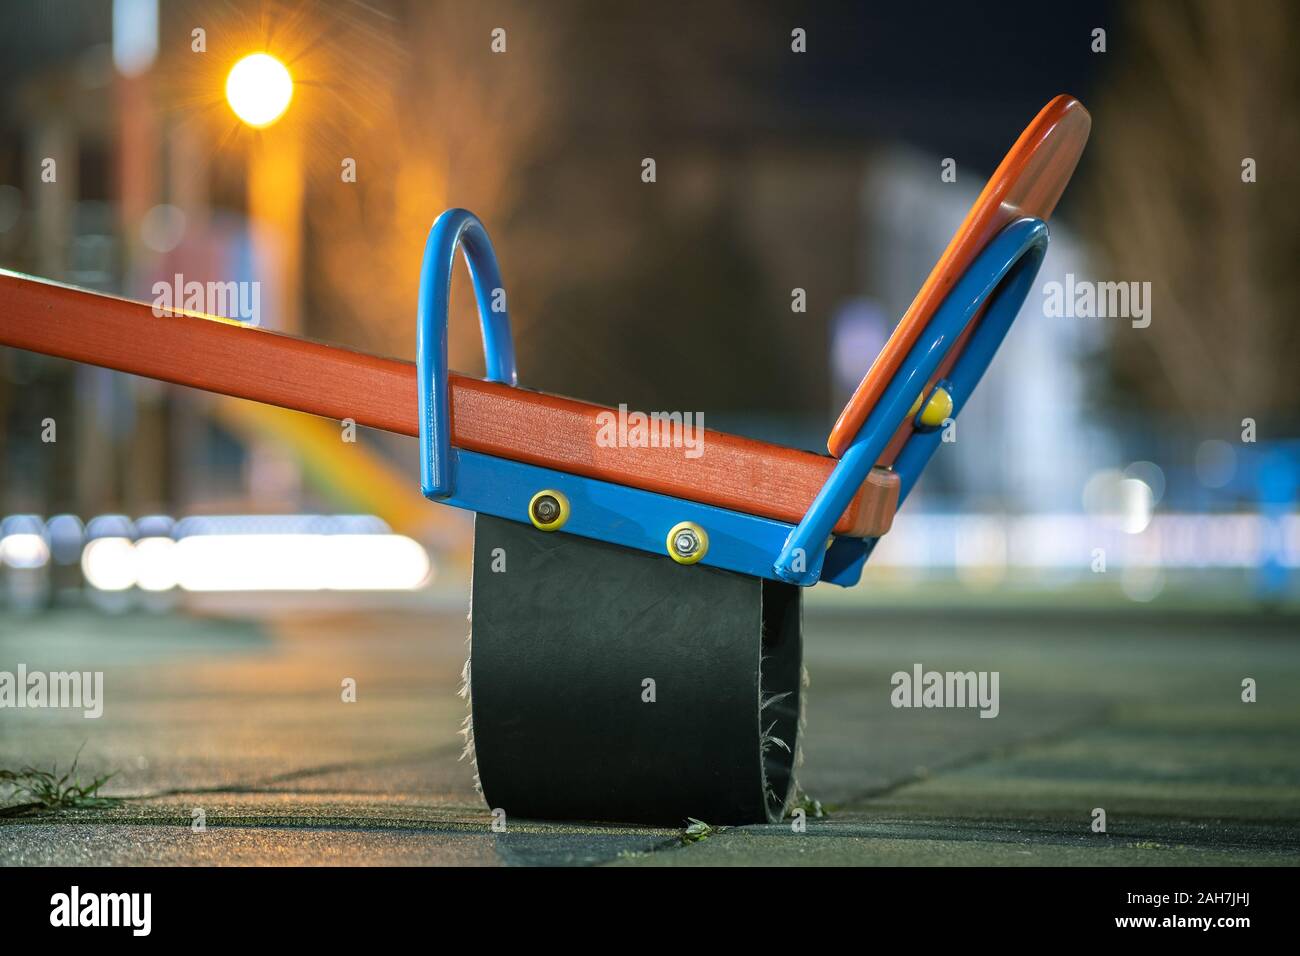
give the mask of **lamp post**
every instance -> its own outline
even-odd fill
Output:
[[[279,331],[300,332],[299,304],[301,281],[303,186],[300,132],[290,123],[280,123],[293,100],[294,84],[288,68],[268,52],[258,52],[247,55],[234,64],[227,77],[225,88],[228,105],[240,120],[258,133],[251,145],[248,160],[248,191],[247,202],[255,275],[263,285],[261,301],[268,306],[268,316]]]
[[[285,333],[301,333],[301,310],[303,228],[303,186],[301,132],[296,123],[284,120],[295,93],[290,69],[269,53],[256,51],[235,62],[226,79],[225,92],[229,106],[242,123],[256,131],[248,153],[247,201],[254,281],[259,281],[265,324]],[[295,509],[301,496],[302,472],[298,458],[274,440],[256,439],[249,443],[246,478],[250,490],[271,507]]]

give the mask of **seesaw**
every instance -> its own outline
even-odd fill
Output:
[[[193,315],[156,316],[150,306],[7,273],[0,274],[0,344],[418,437],[423,495],[476,513],[473,566],[471,660],[467,667],[476,768],[487,803],[518,817],[679,823],[688,816],[724,823],[777,821],[793,796],[802,699],[802,588],[824,581],[850,587],[941,441],[941,427],[964,407],[1020,309],[1046,252],[1049,218],[1085,146],[1091,119],[1078,101],[1059,95],[1040,112],[1003,160],[838,420],[828,440],[829,457],[706,430],[698,458],[682,455],[683,441],[636,447],[596,440],[608,409],[520,387],[499,268],[485,228],[470,212],[453,208],[435,221],[424,251],[414,365]],[[468,261],[482,329],[488,378],[478,381],[447,370],[447,333],[451,275],[458,249]]]

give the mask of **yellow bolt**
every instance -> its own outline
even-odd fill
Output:
[[[692,522],[684,521],[674,526],[668,533],[666,541],[668,554],[676,563],[688,565],[696,563],[704,557],[708,549],[708,535],[702,527]]]
[[[942,425],[951,414],[953,409],[953,401],[951,396],[943,387],[937,387],[930,395],[924,406],[924,412],[921,411],[925,392],[919,393],[908,413],[907,420],[916,422],[917,414],[921,412],[920,425],[929,428],[936,428]]]
[[[920,421],[923,426],[931,428],[941,427],[951,415],[954,407],[953,399],[946,389],[939,387],[934,390],[921,413]]]
[[[566,496],[558,490],[545,489],[536,493],[530,500],[528,514],[533,525],[540,530],[549,532],[560,529],[567,521],[570,514],[570,505]]]

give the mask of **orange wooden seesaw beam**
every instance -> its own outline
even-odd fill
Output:
[[[275,333],[221,319],[194,315],[156,315],[152,306],[0,270],[0,344],[218,393],[411,436],[418,435],[416,365]],[[791,523],[799,523],[835,465],[835,460],[815,454],[705,429],[699,457],[686,457],[681,440],[668,447],[604,447],[596,440],[605,407],[451,373],[450,382],[452,444],[460,448]],[[898,480],[891,472],[876,469],[835,526],[837,534],[877,537],[889,529],[897,502]]]

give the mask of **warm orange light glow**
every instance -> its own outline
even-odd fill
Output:
[[[293,81],[287,67],[268,53],[254,53],[238,61],[231,70],[226,83],[226,97],[231,108],[242,121],[255,128],[267,127],[280,118],[287,109],[293,97]]]

